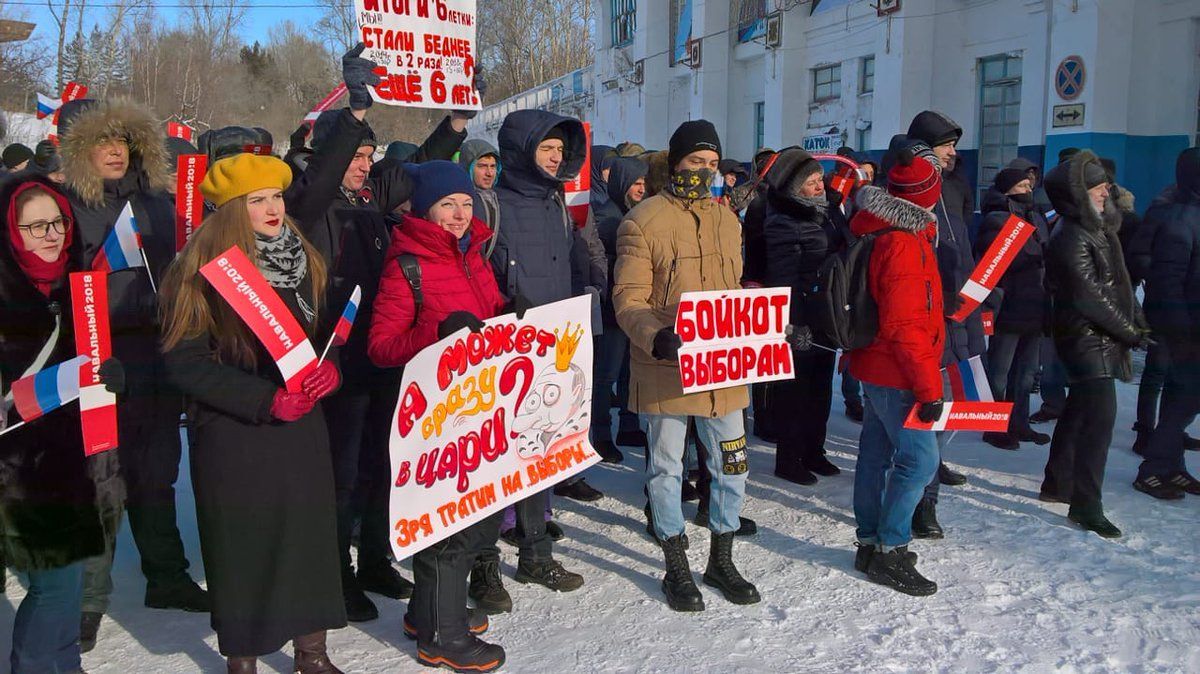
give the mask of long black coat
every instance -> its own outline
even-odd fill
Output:
[[[103,534],[95,500],[96,489],[88,474],[88,461],[84,455],[78,402],[72,402],[0,438],[0,560],[21,571],[54,569],[99,553],[103,548]],[[60,329],[46,367],[76,357],[72,320],[70,291],[65,274],[47,298],[27,279],[14,260],[6,230],[0,244],[0,378],[3,396],[7,396],[13,382],[23,376],[52,335],[57,320]],[[15,178],[7,175],[0,189],[0,201],[6,214],[15,187],[29,179],[46,182],[26,174]],[[9,426],[22,421],[14,406],[6,415]],[[67,271],[78,265],[79,245],[69,252],[73,259]]]
[[[336,117],[334,129],[309,159],[306,169],[284,194],[287,212],[295,218],[304,234],[326,261],[330,276],[325,305],[335,312],[344,307],[356,285],[361,286],[362,294],[357,316],[341,358],[344,380],[348,386],[383,385],[397,378],[397,372],[375,368],[366,355],[367,330],[371,322],[372,309],[391,236],[391,225],[385,217],[410,198],[412,185],[401,163],[393,159],[384,159],[374,165],[363,189],[356,194],[348,194],[341,186],[344,175],[358,149],[371,132],[368,125],[356,119],[347,108]],[[450,159],[467,135],[452,130],[448,116],[431,134],[410,161],[421,162],[436,159]]]
[[[1058,352],[1071,383],[1102,378],[1131,379],[1130,348],[1138,344],[1142,336],[1143,322],[1133,294],[1118,237],[1122,217],[1109,199],[1102,214],[1097,214],[1089,203],[1084,175],[1086,164],[1100,162],[1092,152],[1085,150],[1073,157],[1068,165],[1060,165],[1046,175],[1046,188],[1061,219],[1050,239],[1047,266],[1053,302],[1053,334]]]
[[[840,236],[824,211],[790,199],[773,190],[768,195],[767,214],[764,227],[764,239],[766,246],[766,260],[765,285],[769,287],[790,287],[792,291],[790,322],[795,326],[809,325],[809,304],[816,301],[814,292],[821,266],[829,256],[840,248]]]
[[[165,354],[168,377],[189,399],[189,417],[194,420],[194,443],[189,454],[203,556],[212,604],[212,626],[217,633],[220,652],[227,656],[257,656],[274,652],[296,636],[346,626],[337,547],[334,484],[327,431],[320,405],[296,423],[282,423],[269,415],[273,397],[284,382],[266,349],[257,347],[257,367],[245,368],[217,362],[208,336],[185,341]],[[303,327],[308,327],[293,292],[284,290],[279,295]],[[308,302],[312,303],[311,287],[302,286]]]
[[[995,322],[995,330],[999,333],[1034,335],[1044,332],[1049,305],[1045,284],[1045,253],[1049,240],[1049,227],[1043,215],[1031,199],[1026,203],[1008,197],[993,187],[985,194],[982,204],[983,219],[974,247],[976,259],[980,259],[999,235],[1010,215],[1015,215],[1034,226],[1035,230],[1018,253],[997,286],[1002,292],[1002,298]]]
[[[1156,333],[1169,340],[1195,343],[1200,336],[1200,193],[1174,186],[1146,212],[1143,227],[1152,227],[1156,230],[1147,267],[1145,305],[1147,317]]]

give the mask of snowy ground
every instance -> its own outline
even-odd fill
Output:
[[[661,552],[644,533],[639,454],[628,453],[625,466],[592,468],[587,479],[608,496],[594,505],[559,501],[559,517],[569,538],[556,546],[557,557],[588,580],[580,591],[560,595],[508,581],[516,612],[494,617],[488,638],[506,646],[509,672],[623,672],[1066,671],[1200,671],[1200,538],[1195,530],[1200,498],[1164,504],[1131,489],[1138,460],[1129,450],[1136,387],[1120,385],[1121,410],[1108,466],[1105,501],[1108,514],[1127,534],[1115,542],[1075,529],[1065,518],[1066,506],[1041,504],[1036,497],[1048,448],[1026,445],[1018,452],[999,451],[963,434],[951,445],[948,461],[970,476],[965,487],[944,488],[939,514],[948,536],[943,542],[915,542],[922,571],[940,584],[935,597],[915,599],[869,583],[853,570],[851,494],[858,427],[843,416],[839,399],[831,420],[828,450],[844,474],[804,488],[773,478],[773,448],[755,444],[745,514],[758,520],[760,535],[738,541],[734,552],[745,575],[759,586],[764,602],[750,607],[734,606],[703,585],[707,612],[681,615],[668,610],[660,593]],[[102,624],[98,648],[83,659],[92,674],[224,671],[207,616],[144,609],[136,551],[126,529],[119,540],[112,611]],[[348,672],[426,672],[415,661],[415,646],[400,633],[404,603],[378,598],[382,618],[331,634],[333,660]],[[23,590],[10,574],[6,599],[0,600],[0,671],[6,671],[12,616]],[[191,560],[200,560],[187,477],[179,483],[181,525]],[[688,523],[692,565],[700,577],[708,550],[706,532]],[[290,653],[269,656],[260,671],[290,672]],[[511,577],[517,555],[502,544],[505,572]],[[689,520],[696,505],[684,505]]]

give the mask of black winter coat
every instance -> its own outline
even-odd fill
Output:
[[[96,487],[89,477],[88,460],[84,455],[78,402],[72,402],[15,430],[0,439],[0,560],[20,571],[55,569],[99,553],[103,548],[103,533],[96,504]],[[25,374],[53,333],[56,321],[60,330],[43,368],[75,357],[70,288],[65,275],[47,298],[32,284],[16,264],[6,231],[0,246],[0,380],[4,397],[8,396],[12,383]],[[0,190],[0,201],[6,214],[13,189],[27,180],[46,181],[26,174],[6,176]],[[76,237],[67,271],[78,270],[80,248]],[[22,421],[14,406],[6,415],[9,426]]]
[[[636,158],[613,158],[610,163],[610,175],[605,187],[608,198],[603,200],[592,199],[593,213],[597,234],[604,248],[608,273],[607,279],[608,287],[605,299],[602,305],[604,324],[606,328],[618,329],[611,299],[613,284],[615,280],[616,244],[618,228],[626,213],[630,210],[625,203],[625,195],[636,181],[646,176],[648,169],[646,162]]]
[[[1169,340],[1195,343],[1200,337],[1200,193],[1171,187],[1157,199],[1145,215],[1142,228],[1153,228],[1158,233],[1152,239],[1151,254],[1146,277],[1145,310],[1150,323],[1156,333]]]
[[[1085,165],[1100,162],[1092,152],[1085,150],[1073,157],[1067,166],[1060,165],[1046,175],[1047,190],[1061,219],[1050,239],[1047,266],[1053,302],[1053,334],[1058,352],[1071,383],[1102,378],[1131,379],[1130,348],[1139,343],[1144,329],[1125,266],[1118,234],[1122,218],[1111,200],[1106,201],[1103,214],[1097,214],[1089,202],[1084,175]]]
[[[766,187],[765,183],[759,183],[758,194],[752,199],[747,207],[743,220],[744,257],[743,282],[765,284],[767,260],[767,250],[764,234],[765,223],[767,216],[767,208]]]
[[[285,192],[286,211],[296,220],[306,237],[321,254],[328,266],[329,278],[325,305],[331,312],[341,312],[356,285],[361,286],[362,294],[357,316],[348,341],[342,349],[342,373],[347,386],[366,386],[385,383],[396,377],[395,372],[376,368],[366,355],[366,341],[375,297],[391,237],[391,226],[385,217],[411,197],[412,184],[400,161],[385,159],[375,164],[362,190],[352,195],[342,188],[342,179],[356,152],[371,131],[367,124],[356,119],[348,109],[343,109],[330,135],[311,156],[306,170]],[[420,162],[436,159],[450,160],[467,135],[453,131],[447,116],[409,161]]]
[[[562,185],[582,171],[586,154],[585,135],[580,121],[539,110],[524,110],[512,113],[505,120],[498,134],[499,149],[504,165],[496,190],[499,206],[499,226],[491,261],[501,292],[510,297],[521,294],[537,307],[574,296],[572,280],[572,249],[576,240],[573,223],[568,215],[562,193]],[[566,138],[563,159],[556,176],[547,175],[536,163],[536,148],[555,126],[562,130]],[[593,224],[581,232],[589,262],[588,277],[603,291],[607,289],[607,263]]]
[[[960,305],[959,291],[969,278],[976,264],[966,225],[958,214],[958,209],[950,210],[942,199],[933,210],[938,219],[938,236],[936,247],[939,273],[942,281],[943,303],[947,315],[952,315]],[[982,324],[981,309],[976,309],[962,323],[946,319],[946,341],[942,366],[948,366],[986,352],[986,345]]]
[[[974,248],[976,258],[980,260],[999,235],[1010,215],[1015,215],[1034,226],[1035,230],[1017,255],[997,286],[1003,293],[995,321],[995,330],[999,333],[1034,335],[1044,333],[1049,307],[1049,299],[1045,287],[1045,254],[1050,232],[1044,217],[1031,198],[1026,203],[1006,196],[992,186],[982,200],[981,210],[984,214]]]

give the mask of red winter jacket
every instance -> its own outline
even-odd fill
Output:
[[[868,269],[870,292],[879,308],[879,331],[871,346],[850,352],[850,372],[855,378],[871,384],[912,391],[919,402],[935,401],[944,397],[940,368],[945,338],[945,325],[941,285],[933,243],[937,230],[935,216],[910,202],[895,197],[877,187],[863,187],[857,198],[859,208],[849,224],[856,238],[890,226],[902,230],[881,235],[875,241]]]
[[[500,314],[507,301],[498,289],[490,264],[482,257],[481,247],[493,234],[482,221],[475,217],[469,230],[470,242],[466,255],[460,251],[458,240],[438,225],[408,214],[394,233],[386,258],[368,337],[368,356],[378,367],[397,367],[403,365],[424,348],[438,341],[438,325],[454,311],[467,311],[484,320]],[[413,322],[415,304],[411,288],[397,260],[398,256],[405,253],[416,255],[422,272],[422,292],[424,300],[415,326]]]

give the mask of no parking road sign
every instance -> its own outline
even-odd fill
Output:
[[[1066,101],[1076,100],[1082,93],[1086,80],[1086,71],[1082,57],[1074,54],[1063,59],[1057,67],[1054,79],[1056,91],[1059,97]]]

